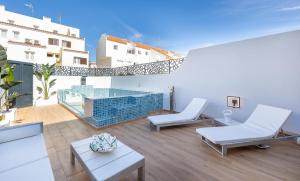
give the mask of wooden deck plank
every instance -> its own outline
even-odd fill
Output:
[[[272,149],[262,150],[252,147],[230,149],[227,157],[222,157],[218,154],[209,148],[206,144],[202,143],[195,131],[196,128],[210,126],[209,121],[186,126],[180,126],[163,129],[159,132],[154,131],[150,131],[149,125],[146,119],[141,119],[97,130],[86,124],[60,105],[54,105],[52,106],[20,108],[17,112],[19,122],[26,123],[41,120],[43,121],[45,130],[44,135],[52,167],[56,180],[76,180],[81,181],[90,179],[78,163],[72,166],[70,162],[70,152],[69,147],[71,142],[85,138],[101,132],[108,132],[116,136],[121,141],[145,156],[146,164],[146,180],[153,181],[159,180],[166,181],[172,180],[176,181],[189,180],[187,181],[211,180],[300,180],[300,146],[293,141],[285,142],[279,142],[272,144]],[[122,180],[127,181],[136,180],[137,172],[133,172]]]

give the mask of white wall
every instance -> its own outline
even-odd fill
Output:
[[[39,60],[39,63],[47,63],[52,62],[45,58],[46,53],[46,49],[42,47],[33,47],[14,44],[9,43],[7,47],[7,55],[9,60],[19,61],[26,62],[34,63],[38,62],[35,60]],[[26,58],[25,51],[34,52],[34,59],[26,59]]]
[[[88,63],[89,58],[89,54],[85,53],[69,51],[64,50],[62,54],[62,66],[66,66],[81,67],[86,67],[86,69],[89,65],[89,61]],[[87,60],[87,64],[74,63],[73,60],[74,62],[74,57],[86,58]]]
[[[243,122],[254,109],[257,104],[265,104],[290,109],[294,112],[284,127],[285,131],[294,132],[300,134],[300,35],[300,31],[294,31],[285,33],[247,40],[209,47],[191,50],[187,56],[182,66],[177,70],[169,75],[153,75],[118,77],[112,77],[111,83],[113,88],[118,88],[138,90],[151,90],[160,91],[165,93],[165,103],[164,107],[167,108],[168,97],[166,93],[168,92],[168,86],[175,85],[175,94],[176,110],[181,111],[193,97],[202,97],[208,99],[209,105],[205,113],[213,117],[218,117],[222,116],[222,110],[227,109],[226,104],[226,96],[241,96],[241,108],[233,110],[233,118]]]
[[[50,93],[59,89],[67,89],[71,88],[72,85],[80,85],[80,76],[53,76],[51,79],[51,80],[56,79],[56,85],[55,85],[50,89]],[[42,87],[41,83],[37,80],[35,76],[33,76],[33,105],[40,105],[39,102],[40,101],[36,102],[37,98],[40,96],[37,91],[36,88],[38,86]],[[56,94],[52,96],[51,95],[50,99],[47,104],[56,104],[57,102],[57,96]]]
[[[111,86],[111,77],[87,77],[86,80],[86,85],[93,85],[95,89],[96,88],[110,88]]]

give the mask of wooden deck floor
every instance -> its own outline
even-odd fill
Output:
[[[300,146],[293,142],[281,142],[273,144],[271,149],[261,150],[254,147],[241,148],[229,150],[229,155],[223,158],[205,144],[201,142],[200,138],[195,134],[195,129],[199,127],[208,126],[208,122],[196,124],[188,126],[183,126],[164,129],[160,132],[150,131],[146,118],[97,130],[84,123],[64,108],[58,105],[35,108],[31,107],[18,110],[18,119],[22,122],[30,122],[42,119],[45,125],[44,136],[47,146],[52,168],[57,181],[64,180],[89,180],[81,166],[76,162],[75,167],[70,164],[69,146],[71,142],[102,132],[108,132],[114,135],[123,142],[145,156],[146,160],[146,181],[188,181],[211,180],[281,180],[300,180]],[[138,173],[134,172],[123,179],[128,181],[135,180]]]

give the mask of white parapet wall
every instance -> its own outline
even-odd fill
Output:
[[[182,111],[183,109],[193,97],[200,97],[207,98],[209,103],[205,113],[212,117],[222,117],[222,110],[228,109],[226,100],[227,96],[237,96],[241,97],[241,107],[233,110],[232,118],[244,122],[258,104],[265,104],[290,109],[293,113],[284,128],[285,131],[300,134],[300,47],[300,31],[289,32],[273,35],[214,46],[191,50],[187,56],[182,66],[178,69],[169,75],[148,75],[134,76],[112,77],[110,85],[114,88],[130,89],[134,90],[159,91],[165,93],[164,107],[168,109],[168,86],[175,86],[175,107],[177,111]]]

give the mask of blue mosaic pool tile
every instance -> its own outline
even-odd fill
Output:
[[[145,92],[124,90],[116,89],[104,89],[89,87],[78,87],[74,86],[71,90],[67,90],[59,91],[58,95],[60,103],[68,106],[72,111],[72,105],[69,105],[65,99],[65,95],[70,93],[82,94],[82,97],[88,95],[92,96],[92,105],[93,109],[92,113],[92,117],[85,118],[88,123],[98,128],[120,123],[125,121],[132,120],[143,117],[145,117],[151,112],[157,111],[163,108],[163,93],[149,93]],[[79,115],[84,117],[83,113]],[[73,110],[76,110],[75,106]]]

